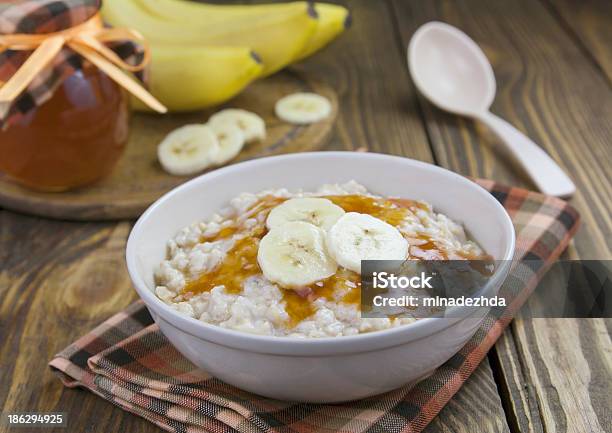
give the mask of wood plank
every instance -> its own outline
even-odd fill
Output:
[[[502,335],[489,355],[496,378],[502,400],[505,404],[506,414],[512,432],[533,433],[543,433],[544,429],[538,405],[535,389],[525,376],[522,365],[518,356],[518,350],[515,343],[512,330],[508,329]]]
[[[555,319],[529,318],[519,315],[512,324],[513,332],[518,343],[518,358],[523,367],[523,373],[534,390],[546,433],[559,431],[571,433],[592,432],[612,432],[612,419],[610,415],[609,397],[612,393],[612,386],[610,379],[612,372],[612,343],[609,330],[612,323],[611,319]]]
[[[569,431],[608,432],[612,427],[609,409],[609,396],[612,391],[612,385],[609,379],[612,372],[612,346],[610,336],[611,319],[551,319],[537,318],[535,311],[541,311],[542,303],[550,304],[551,300],[543,293],[536,292],[521,311],[506,335],[512,335],[512,340],[508,344],[509,350],[499,350],[495,353],[500,357],[500,370],[503,374],[505,388],[511,393],[522,385],[522,401],[531,413],[540,412],[545,431]],[[548,287],[564,284],[557,273],[546,277]]]
[[[536,296],[531,298],[497,344],[491,355],[511,427],[516,426],[514,430],[531,432],[554,431],[575,431],[604,432],[611,431],[612,421],[609,415],[609,396],[612,390],[609,378],[612,372],[610,335],[612,319],[572,319],[530,318],[529,309],[544,301]],[[574,249],[570,246],[567,257],[577,256]],[[590,331],[582,331],[586,326]]]
[[[491,414],[499,414],[501,402],[488,360],[486,358],[478,367],[456,394],[442,410],[438,416],[425,428],[424,433],[460,433],[485,432],[489,433],[500,432],[511,432],[504,416],[491,416]]]
[[[0,406],[3,411],[67,411],[70,431],[130,431],[134,432],[155,431],[148,422],[129,415],[90,393],[80,390],[66,389],[46,365],[55,353],[109,316],[131,303],[136,297],[125,268],[123,256],[130,224],[72,223],[44,220],[4,211],[0,211],[0,322],[0,371]],[[58,432],[67,430],[59,427]]]
[[[583,258],[600,258],[611,257],[609,240],[612,234],[612,180],[609,175],[612,169],[609,138],[612,134],[612,104],[604,103],[612,94],[607,80],[542,4],[525,0],[509,2],[492,2],[484,0],[466,0],[453,2],[436,1],[426,2],[412,2],[394,1],[395,15],[399,21],[402,41],[406,46],[412,34],[420,25],[431,20],[445,21],[466,31],[483,49],[493,64],[498,84],[498,94],[491,110],[507,119],[537,142],[574,178],[579,191],[570,202],[580,211],[584,223],[575,240],[577,253]],[[499,149],[498,141],[472,121],[441,112],[420,98],[420,103],[426,120],[436,159],[442,165],[464,174],[491,178],[511,184],[533,188],[529,180],[519,172]]]
[[[602,70],[611,82],[612,80],[612,3],[607,0],[543,0],[547,4],[563,23],[575,36],[583,46],[585,50]]]

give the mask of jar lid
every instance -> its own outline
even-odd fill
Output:
[[[7,3],[0,2],[0,34],[40,34],[61,31],[85,22],[96,14],[100,10],[101,0],[15,0]]]

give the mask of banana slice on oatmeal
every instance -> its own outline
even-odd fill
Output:
[[[289,222],[300,221],[307,222],[327,231],[345,212],[341,207],[336,205],[328,199],[315,197],[303,197],[290,199],[272,209],[266,221],[268,229],[280,226]]]
[[[337,265],[327,252],[325,242],[325,234],[323,230],[311,224],[301,221],[293,221],[271,229],[260,241],[257,258],[259,266],[267,279],[285,288],[298,289],[334,275],[337,269]]]
[[[371,215],[352,212],[347,212],[329,230],[326,238],[328,250],[331,255],[339,265],[355,272],[361,273],[361,260],[405,260],[408,253],[408,242],[395,227]]]

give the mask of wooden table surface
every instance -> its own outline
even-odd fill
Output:
[[[330,47],[297,67],[329,81],[340,94],[340,113],[328,148],[348,150],[365,146],[372,151],[400,155],[435,163],[465,175],[478,176],[533,189],[533,185],[500,151],[497,140],[478,123],[438,111],[417,94],[406,69],[406,45],[412,33],[425,21],[441,20],[462,28],[479,43],[492,63],[499,87],[492,111],[506,118],[542,146],[574,178],[579,191],[571,201],[582,215],[583,225],[564,257],[610,259],[612,185],[610,180],[612,171],[612,3],[608,0],[426,0],[346,1],[353,12],[353,27]],[[67,411],[70,432],[152,432],[161,430],[143,419],[129,414],[84,390],[65,389],[45,365],[63,347],[136,299],[124,265],[124,247],[132,222],[104,223],[80,223],[53,221],[0,210],[0,411]],[[611,319],[529,319],[518,316],[471,378],[428,427],[426,432],[612,432],[610,404],[612,373]]]

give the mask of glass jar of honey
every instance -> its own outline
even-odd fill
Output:
[[[128,137],[129,108],[127,95],[121,87],[95,66],[84,61],[83,67],[64,80],[48,101],[30,110],[15,122],[0,130],[0,171],[19,183],[34,189],[46,191],[62,191],[91,183],[109,174],[123,153]]]
[[[127,28],[110,28],[104,24],[100,16],[100,0],[56,0],[52,2],[42,2],[38,0],[20,0],[5,2],[0,1],[0,124],[0,175],[30,188],[45,191],[62,191],[91,183],[110,173],[120,158],[127,144],[129,120],[128,92],[157,112],[164,113],[168,110],[140,84],[146,75],[146,67],[150,60],[150,52],[145,40],[139,33]]]

